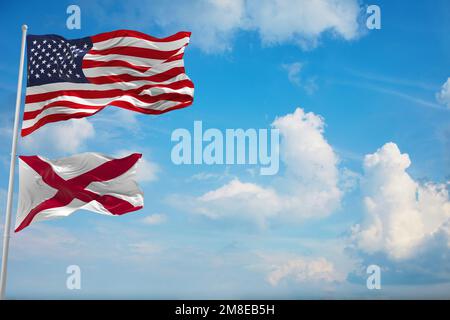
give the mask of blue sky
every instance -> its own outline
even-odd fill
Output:
[[[145,161],[139,182],[145,193],[145,209],[115,219],[81,211],[64,219],[38,223],[12,236],[7,294],[12,298],[332,298],[399,298],[430,297],[449,298],[450,203],[448,193],[450,170],[450,39],[449,5],[447,1],[316,1],[281,1],[279,7],[268,1],[245,1],[128,2],[126,7],[118,1],[81,1],[81,30],[66,29],[67,1],[11,2],[1,4],[1,36],[4,41],[0,66],[0,138],[0,205],[3,223],[20,44],[21,24],[27,23],[31,34],[57,34],[73,39],[116,29],[133,29],[160,37],[182,30],[192,31],[191,42],[185,54],[186,71],[195,84],[195,100],[193,106],[159,116],[145,116],[111,107],[92,117],[50,125],[20,141],[20,154],[38,154],[52,159],[90,150],[115,155],[130,151],[143,152]],[[273,123],[282,131],[282,163],[278,176],[255,176],[256,165],[174,165],[170,159],[172,131],[177,128],[192,130],[194,120],[202,120],[204,128],[270,128]],[[367,290],[365,268],[372,263],[382,268],[382,290]],[[82,290],[66,290],[66,266],[78,264],[82,271]],[[381,6],[381,30],[368,30],[365,26],[367,4]],[[251,207],[259,196],[261,208]],[[317,168],[323,168],[324,176],[318,178]],[[287,208],[276,201],[294,203]],[[234,191],[235,196],[225,196],[226,190]],[[204,196],[213,192],[216,200]]]

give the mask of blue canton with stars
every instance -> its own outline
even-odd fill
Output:
[[[89,82],[84,75],[82,69],[82,61],[84,56],[92,47],[92,42],[89,36],[79,39],[69,40],[57,35],[45,35],[41,36],[31,35],[27,35],[27,42],[28,69],[27,80],[27,86],[34,86],[52,83],[64,82],[85,83]]]

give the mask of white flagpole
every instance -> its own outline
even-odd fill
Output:
[[[28,29],[27,25],[22,25],[22,33],[21,50],[19,70],[17,90],[15,114],[13,132],[12,148],[10,162],[10,170],[8,188],[5,223],[4,228],[3,241],[2,260],[0,280],[0,300],[5,299],[5,295],[7,272],[7,268],[10,234],[11,216],[14,186],[15,167],[17,143],[18,138],[20,110],[21,102],[22,84],[24,60],[25,43],[27,30]]]

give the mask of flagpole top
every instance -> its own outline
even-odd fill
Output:
[[[22,27],[22,31],[26,31],[28,28],[29,27],[25,24],[23,24]]]

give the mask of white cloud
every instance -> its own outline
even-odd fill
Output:
[[[155,14],[156,24],[173,32],[177,29],[184,28],[192,32],[192,43],[206,52],[220,52],[230,50],[232,46],[231,43],[236,31],[243,26],[245,19],[245,2],[242,0],[196,0],[188,2],[180,1],[163,2],[155,7],[152,3]]]
[[[252,183],[244,183],[234,178],[231,182],[215,190],[210,191],[197,198],[195,202],[196,211],[211,218],[219,218],[224,216],[237,214],[256,221],[260,226],[264,227],[266,223],[266,219],[271,216],[277,215],[283,207],[282,200],[274,190],[270,188],[265,188]]]
[[[343,168],[340,172],[339,186],[341,190],[343,190],[344,193],[352,191],[356,189],[359,185],[360,179],[361,179],[361,175],[347,168]]]
[[[445,105],[449,108],[450,108],[450,78],[448,78],[446,82],[442,85],[441,90],[441,91],[436,94],[437,101]]]
[[[282,68],[287,72],[288,78],[291,83],[305,90],[309,94],[313,94],[317,89],[316,78],[308,78],[302,79],[301,73],[303,69],[304,64],[300,62],[292,62],[294,63],[282,64]]]
[[[397,260],[408,259],[417,254],[419,248],[424,248],[426,242],[445,229],[445,224],[450,221],[450,206],[448,190],[444,184],[437,184],[430,182],[423,184],[416,181],[405,171],[411,164],[408,154],[402,154],[395,143],[387,143],[373,154],[366,155],[364,162],[364,175],[362,179],[362,184],[366,214],[365,220],[362,225],[356,225],[353,229],[353,236],[359,248],[368,253],[384,252],[392,259]]]
[[[300,73],[303,67],[302,63],[298,62],[294,62],[294,63],[287,64],[283,64],[282,66],[284,70],[286,70],[288,74],[288,78],[290,82],[298,86],[300,86],[301,83],[300,78]]]
[[[157,180],[157,174],[159,170],[159,169],[158,165],[143,158],[142,158],[138,166],[137,171],[137,181],[144,182],[151,182]]]
[[[302,283],[307,282],[341,282],[345,280],[346,275],[338,271],[330,261],[322,257],[316,258],[297,257],[297,258],[290,259],[281,264],[274,266],[272,271],[267,276],[267,281],[273,286],[277,286],[283,279],[292,279],[296,282]]]
[[[74,119],[66,121],[48,124],[32,134],[21,139],[21,147],[27,152],[33,153],[52,152],[60,152],[65,154],[77,152],[84,148],[87,140],[95,136],[95,131],[93,126],[87,119],[83,118],[81,119]]]
[[[164,214],[153,214],[149,216],[148,216],[143,219],[142,218],[143,223],[150,225],[158,225],[163,223],[166,222],[167,218],[168,217]]]
[[[278,118],[274,121],[273,126],[279,130],[282,137],[281,152],[282,161],[287,165],[287,178],[296,177],[294,181],[306,186],[310,189],[324,191],[334,194],[338,191],[336,186],[338,181],[338,158],[332,147],[326,140],[324,136],[324,128],[325,124],[322,117],[311,112],[306,113],[303,109],[297,108],[294,113]]]
[[[159,166],[155,163],[154,163],[147,159],[143,153],[143,157],[140,160],[136,170],[137,170],[136,175],[136,180],[143,183],[156,181],[158,178]],[[131,154],[138,151],[121,150],[115,153],[117,157],[123,157]]]
[[[141,129],[138,119],[137,118],[139,113],[128,110],[116,107],[110,107],[97,114],[91,118],[91,121],[97,129],[107,129],[105,130],[98,130],[103,136],[105,140],[109,140],[107,139],[122,137],[122,132],[119,130],[126,130],[130,134],[139,134]]]
[[[328,31],[348,41],[357,37],[359,28],[358,23],[358,18],[360,11],[358,1],[354,0],[281,0],[277,1],[265,0],[247,0],[247,9],[250,22],[250,26],[258,31],[264,44],[294,43],[304,48],[308,48],[316,46],[321,34]]]
[[[197,46],[205,52],[224,52],[232,49],[232,43],[237,33],[241,31],[257,32],[265,45],[272,45],[284,43],[291,43],[307,48],[315,47],[323,33],[327,32],[346,40],[357,39],[359,32],[358,20],[360,13],[359,0],[279,0],[275,1],[267,0],[226,0],[154,1],[146,3],[130,0],[120,13],[120,16],[104,14],[105,8],[98,4],[89,4],[96,7],[100,21],[109,24],[119,18],[126,21],[130,27],[147,27],[151,24],[155,24],[167,33],[171,33],[184,29],[192,32],[192,45]],[[113,1],[103,5],[120,6],[119,1]]]
[[[272,123],[273,127],[279,129],[281,137],[281,158],[286,167],[284,176],[274,179],[272,185],[268,187],[252,183],[243,182],[236,178],[223,186],[208,192],[194,199],[179,199],[171,198],[172,203],[177,202],[180,207],[199,213],[212,218],[221,218],[231,216],[250,219],[257,222],[260,226],[265,226],[268,218],[280,216],[289,220],[298,220],[323,217],[327,216],[339,207],[342,194],[338,186],[339,181],[338,158],[334,151],[323,136],[324,128],[324,122],[321,117],[311,112],[305,113],[303,109],[297,108],[294,113],[278,118]]]

